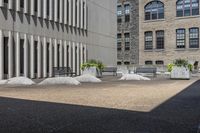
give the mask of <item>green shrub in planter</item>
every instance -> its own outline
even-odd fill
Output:
[[[168,71],[171,72],[172,71],[174,66],[180,67],[184,67],[189,69],[191,72],[193,69],[193,65],[188,63],[188,61],[184,59],[176,59],[172,64],[168,64],[167,69],[168,67]]]
[[[99,70],[102,71],[103,70],[105,66],[101,61],[97,61],[93,59],[92,59],[87,62],[83,64],[81,64],[81,69],[84,70],[91,67],[95,67]]]

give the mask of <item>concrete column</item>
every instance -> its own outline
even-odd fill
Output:
[[[24,0],[24,13],[26,14],[30,13],[28,12],[29,4],[29,0]],[[10,0],[12,1],[14,0]]]
[[[81,13],[80,11],[81,15],[80,13],[80,18],[81,20],[80,21],[81,25],[80,23],[80,28],[83,29],[83,0],[81,0],[81,9],[80,7]]]
[[[69,0],[64,0],[64,24],[69,24],[67,23],[68,9],[68,2],[67,1]]]
[[[80,2],[81,1],[77,0],[77,28],[81,27],[80,26]]]
[[[73,68],[74,73],[76,69],[76,65],[75,56],[76,54],[75,49],[76,45],[74,41],[72,45],[73,51],[73,57],[72,55],[73,59],[72,61],[73,67]]]
[[[52,22],[53,18],[54,11],[53,8],[54,10],[53,4],[54,0],[49,0],[49,20],[51,20]]]
[[[35,36],[31,35],[31,39],[30,52],[30,58],[31,58],[30,62],[31,74],[31,78],[35,78],[35,74],[34,70],[35,68],[34,63],[35,65],[34,61],[34,57],[35,59],[34,54],[34,44],[35,46],[34,41],[34,37]]]
[[[4,7],[4,0],[0,0],[0,7]]]
[[[4,31],[0,30],[0,80],[4,79],[4,43],[3,32]]]
[[[60,44],[58,45],[60,45],[59,49],[60,47],[59,52],[59,66],[62,67],[63,67],[63,44],[62,40],[60,40]]]
[[[84,55],[85,59],[84,57],[84,63],[87,62],[87,47],[88,46],[84,45]]]
[[[64,4],[63,0],[60,0],[60,6],[59,4],[60,10],[60,15],[59,19],[60,23],[63,23],[63,12],[64,14],[63,9],[63,4]]]
[[[8,78],[12,78],[13,76],[13,38],[12,33],[10,30],[9,32],[8,35],[9,33],[8,47],[9,48],[8,51]]]
[[[43,39],[43,78],[46,78],[47,76],[47,41],[45,36]]]
[[[84,44],[80,43],[80,65],[84,64],[83,63],[83,45]],[[81,73],[82,75],[82,70]]]
[[[53,75],[53,47],[52,40],[50,37],[49,42],[49,77],[52,77]]]
[[[31,0],[30,9],[31,7],[31,15],[34,16],[35,14],[35,2],[34,1],[36,0]]]
[[[84,0],[85,4],[84,5],[84,14],[85,12],[84,17],[84,28],[86,31],[87,27],[87,2],[88,1]]]
[[[67,67],[67,41],[64,41],[64,67]]]
[[[37,70],[38,73],[37,74],[38,78],[41,78],[41,71],[42,73],[41,68],[41,39],[39,35],[38,38],[38,54],[37,59],[38,57],[37,61],[38,59],[37,68],[38,72]]]
[[[54,67],[58,67],[58,60],[57,62],[58,55],[57,50],[58,46],[57,48],[58,43],[57,45],[57,39],[55,39],[54,42]]]
[[[16,34],[16,56],[15,54],[16,62],[16,77],[19,77],[20,75],[20,36],[18,32]]]
[[[16,0],[16,11],[18,11],[19,13],[20,9],[20,0]]]
[[[58,22],[58,0],[54,0],[54,21],[57,22]]]
[[[12,10],[13,8],[13,0],[9,0],[8,3],[8,9]]]
[[[72,68],[72,51],[71,42],[69,40],[69,67]]]
[[[46,19],[47,19],[47,0],[43,0],[43,18]]]
[[[77,75],[81,74],[80,73],[80,50],[79,43],[77,43]]]
[[[42,17],[42,12],[40,11],[42,11],[41,7],[42,9],[41,4],[42,0],[38,0],[37,3],[37,13],[38,17]]]
[[[76,25],[76,20],[75,22],[76,18],[76,0],[73,0],[73,7],[72,5],[73,11],[73,16],[72,14],[73,18],[72,16],[73,20],[73,27],[77,26]]]
[[[68,22],[71,27],[72,24],[72,0],[69,0],[69,22]]]
[[[28,58],[28,41],[27,34],[24,34],[24,76],[27,77],[28,77],[28,61],[29,63]]]

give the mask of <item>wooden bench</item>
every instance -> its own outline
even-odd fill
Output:
[[[113,73],[113,76],[117,76],[117,67],[106,67],[101,71],[104,72],[109,72]]]
[[[74,73],[73,70],[69,67],[53,67],[53,72],[54,76],[69,76],[69,74],[72,78],[72,76],[76,76],[77,75],[75,71]]]
[[[137,69],[136,67],[136,72],[137,74],[141,73],[148,74],[153,74],[154,78],[156,76],[157,68],[153,67],[138,67]]]

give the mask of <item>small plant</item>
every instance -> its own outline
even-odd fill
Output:
[[[169,73],[170,72],[171,72],[174,66],[174,64],[168,64],[167,68]]]
[[[97,61],[93,59],[92,59],[87,62],[81,65],[81,69],[84,70],[91,67],[96,67],[99,71],[100,69],[100,71],[104,69],[105,66],[104,65],[101,61]]]
[[[188,68],[191,72],[193,69],[193,65],[192,64],[188,64]]]

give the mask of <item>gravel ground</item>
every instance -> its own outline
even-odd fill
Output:
[[[40,86],[36,85],[32,86],[0,86],[0,132],[5,133],[24,133],[30,132],[37,133],[48,133],[52,132],[75,133],[119,133],[193,133],[197,132],[197,129],[200,118],[200,82],[195,78],[191,80],[170,80],[161,78],[150,81],[118,81],[117,78],[109,77],[104,77],[102,83],[91,84],[85,83],[79,86],[65,86],[61,85],[57,86]]]

